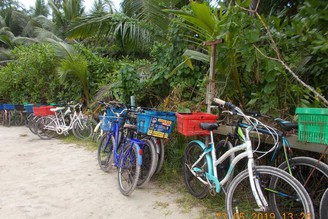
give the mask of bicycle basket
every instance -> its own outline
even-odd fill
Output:
[[[34,116],[42,116],[55,115],[55,112],[50,111],[51,108],[56,108],[53,106],[41,106],[39,107],[33,107],[33,110]]]
[[[15,110],[20,111],[24,111],[24,105],[20,104],[15,104],[17,105],[14,105]]]
[[[211,134],[208,130],[204,130],[200,128],[200,123],[215,123],[218,117],[217,115],[199,112],[197,113],[176,113],[178,124],[178,132],[185,136],[207,135]]]
[[[26,112],[29,113],[33,113],[33,106],[35,105],[31,104],[25,104],[24,107]]]
[[[114,108],[107,108],[106,110],[107,116],[115,116],[117,115],[113,113],[120,113],[125,109],[123,108],[118,108],[112,107]],[[124,112],[123,112],[121,116],[125,116],[126,115],[126,111]]]
[[[328,145],[328,109],[326,108],[298,108],[296,109],[296,113],[298,116],[298,140],[302,142],[308,142]]]
[[[114,126],[115,122],[118,118],[119,117],[111,116],[99,116],[99,118],[102,122],[101,127],[102,130],[106,132],[113,132],[114,130]],[[120,128],[123,124],[123,119],[121,116],[119,119],[119,126]]]
[[[138,113],[137,116],[137,132],[151,136],[157,137],[160,138],[168,138],[172,130],[175,123],[176,119],[175,113],[171,112],[159,111],[151,111],[147,110],[143,113]]]
[[[6,110],[14,110],[15,109],[15,105],[13,104],[3,104],[3,109]]]

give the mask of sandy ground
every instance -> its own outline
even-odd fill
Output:
[[[155,184],[150,182],[145,189],[136,189],[129,198],[124,196],[119,191],[116,171],[109,174],[103,172],[98,168],[96,154],[76,145],[64,143],[57,139],[47,140],[41,140],[24,127],[0,127],[0,218],[108,218],[126,218],[130,219],[139,218],[199,218],[199,209],[195,208],[191,211],[185,209],[177,204],[177,200],[183,198],[178,194],[173,194],[159,189]]]

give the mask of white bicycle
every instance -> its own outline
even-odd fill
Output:
[[[57,136],[58,135],[68,135],[71,129],[74,135],[74,136],[80,139],[87,139],[92,137],[94,122],[91,118],[89,118],[82,113],[82,104],[79,103],[74,105],[69,103],[66,107],[58,107],[51,109],[55,114],[50,116],[42,117],[37,121],[37,132],[38,136],[42,139],[49,139]]]

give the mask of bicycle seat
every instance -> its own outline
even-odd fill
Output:
[[[137,130],[137,129],[136,125],[130,124],[124,124],[123,128],[132,129],[133,130]]]
[[[281,119],[275,119],[275,120],[280,126],[284,131],[291,131],[295,129],[298,129],[298,124],[296,123],[292,123],[292,122]]]
[[[60,111],[65,109],[65,107],[57,107],[55,108],[51,108],[50,111],[55,112]]]
[[[217,129],[219,126],[219,124],[217,123],[200,123],[200,125],[199,125],[201,129],[205,130],[209,130],[209,131]]]

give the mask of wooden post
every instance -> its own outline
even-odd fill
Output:
[[[203,42],[203,45],[206,46],[211,46],[210,68],[209,77],[209,81],[207,87],[206,99],[207,109],[207,113],[210,113],[211,111],[211,107],[210,109],[211,103],[211,102],[215,94],[215,68],[216,50],[216,44],[222,43],[224,41],[221,39],[215,39],[217,40]]]

